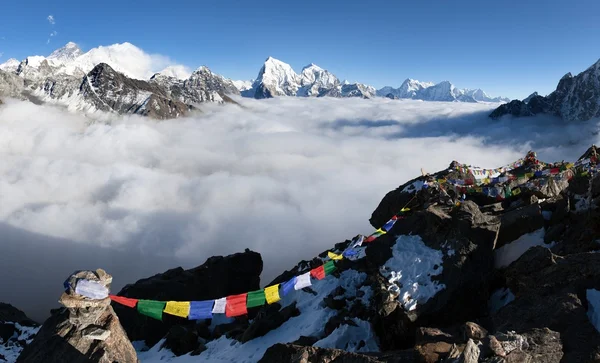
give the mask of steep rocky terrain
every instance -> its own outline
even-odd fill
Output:
[[[38,324],[26,316],[23,312],[8,304],[0,303],[0,362],[15,362],[17,358],[25,346],[31,343],[39,328]]]
[[[589,362],[600,360],[600,236],[598,205],[600,198],[600,180],[597,176],[597,149],[593,146],[576,162],[546,163],[535,158],[534,152],[505,167],[485,169],[452,162],[446,170],[418,177],[389,192],[373,212],[370,221],[373,227],[382,231],[376,239],[360,235],[334,245],[310,261],[301,261],[266,285],[283,284],[340,254],[347,258],[335,259],[335,271],[322,279],[311,279],[311,285],[283,296],[279,302],[248,309],[248,314],[235,318],[227,318],[218,314],[207,320],[189,320],[164,313],[161,322],[140,314],[134,309],[114,303],[114,310],[143,362],[237,361],[242,362]],[[174,269],[126,286],[117,296],[164,301],[203,301],[259,289],[262,260],[259,254],[248,250],[232,256],[210,258],[203,265],[190,270]]]
[[[560,117],[566,121],[586,121],[596,117],[600,117],[600,60],[588,68],[574,77],[570,72],[563,76],[559,82],[555,91],[544,97],[534,93],[522,101],[518,100],[514,100],[509,103],[500,106],[490,114],[491,118],[496,119],[506,115],[510,115],[518,117],[532,116],[538,114],[548,114]]]
[[[120,45],[111,51],[96,48],[84,54],[73,42],[45,57],[28,57],[17,65],[12,60],[3,64],[0,70],[0,96],[32,101],[36,103],[47,103],[66,107],[72,111],[91,113],[99,111],[120,114],[135,114],[160,119],[169,119],[187,115],[192,110],[201,108],[201,104],[207,102],[233,102],[228,95],[240,95],[238,90],[231,81],[213,73],[207,67],[201,67],[184,80],[157,73],[148,81],[129,76],[119,70],[127,71],[128,67],[119,60],[119,56],[127,59],[142,51],[130,45]],[[166,69],[165,74],[174,73]]]

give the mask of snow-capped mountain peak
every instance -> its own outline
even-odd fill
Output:
[[[81,50],[75,42],[69,42],[63,47],[56,50],[49,55],[46,59],[60,62],[64,62],[71,61],[83,54]]]
[[[21,62],[14,58],[10,58],[5,62],[1,64],[0,65],[0,70],[2,70],[8,72],[16,72]]]
[[[172,65],[174,66],[169,66],[159,72],[159,74],[168,77],[170,77],[182,80],[186,79],[190,77],[192,73],[188,67],[181,65]]]
[[[254,98],[268,98],[276,96],[295,96],[300,84],[300,78],[295,72],[290,65],[274,58],[269,56],[264,63],[259,72],[256,80],[252,86],[255,91]]]

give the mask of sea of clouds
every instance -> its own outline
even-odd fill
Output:
[[[209,256],[231,254],[249,248],[261,253],[264,261],[263,284],[303,259],[309,259],[338,242],[373,231],[367,220],[385,194],[420,174],[421,167],[430,173],[446,168],[452,160],[483,167],[498,167],[521,157],[532,148],[543,161],[574,160],[598,139],[596,122],[569,125],[550,117],[492,120],[486,116],[498,105],[387,100],[281,98],[266,100],[237,99],[241,105],[207,105],[200,116],[160,122],[138,117],[89,118],[53,107],[8,100],[0,109],[0,301],[12,303],[41,321],[59,298],[63,281],[73,270],[103,268],[114,276],[113,293],[126,284],[179,265],[188,268],[202,264]]]

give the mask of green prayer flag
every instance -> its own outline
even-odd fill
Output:
[[[260,290],[251,292],[248,292],[247,297],[247,308],[258,307],[263,305],[267,302],[266,301],[265,293],[263,289]]]
[[[331,274],[332,273],[337,269],[333,260],[331,260],[327,262],[323,265],[325,273],[326,276]]]
[[[139,313],[158,320],[162,321],[162,315],[166,302],[162,301],[144,300],[139,300],[137,305],[137,309]]]

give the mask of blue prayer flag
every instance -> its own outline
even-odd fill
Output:
[[[390,230],[393,226],[395,224],[396,220],[390,220],[381,228],[387,232],[391,231]]]
[[[294,286],[296,281],[296,277],[293,277],[293,278],[286,282],[282,285],[282,296],[285,296],[290,292],[294,290]]]
[[[357,255],[357,251],[356,251],[353,249],[349,249],[343,252],[343,256],[347,257],[352,256],[353,256]]]
[[[193,320],[212,319],[212,311],[214,300],[210,300],[206,301],[192,301],[190,304],[190,310],[188,318],[189,320]]]

